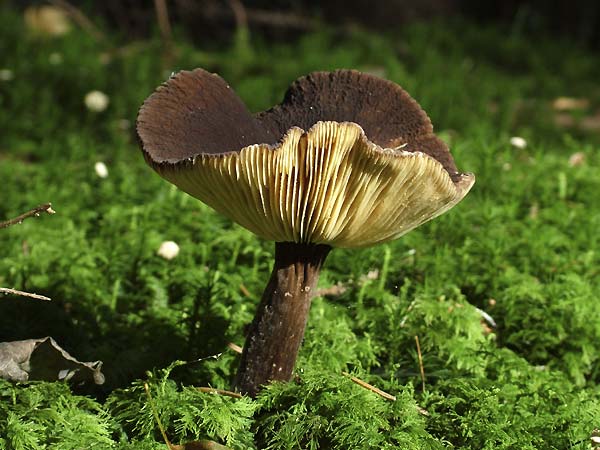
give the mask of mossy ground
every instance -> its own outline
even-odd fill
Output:
[[[303,35],[293,42],[279,45],[241,32],[233,43],[212,47],[193,46],[178,36],[175,61],[164,68],[159,41],[134,43],[115,51],[124,41],[97,42],[79,29],[54,40],[30,35],[14,11],[0,8],[0,67],[14,75],[0,82],[0,218],[10,217],[48,200],[58,212],[0,231],[0,285],[47,294],[53,302],[0,298],[0,342],[50,335],[80,360],[103,360],[107,384],[95,389],[58,383],[0,383],[0,449],[164,448],[141,381],[148,381],[161,418],[173,443],[208,438],[237,449],[381,449],[386,448],[543,449],[590,448],[590,434],[600,423],[600,232],[600,133],[575,127],[558,128],[550,103],[558,96],[586,97],[591,107],[570,117],[576,124],[600,106],[599,58],[566,42],[521,36],[517,29],[482,28],[459,22],[404,26],[395,33],[329,30]],[[320,284],[324,288],[341,282],[348,290],[334,297],[315,299],[297,368],[298,382],[271,386],[255,401],[200,393],[193,386],[229,387],[238,357],[226,348],[227,341],[240,344],[270,271],[272,244],[260,240],[163,181],[145,165],[132,130],[138,106],[171,71],[200,66],[223,75],[254,111],[278,102],[290,81],[312,70],[351,68],[376,72],[404,86],[428,112],[439,134],[449,142],[459,168],[476,173],[478,182],[465,200],[450,212],[393,243],[365,250],[335,250],[328,259]],[[107,110],[96,114],[84,108],[83,97],[96,88],[111,98]],[[352,383],[342,372],[347,371],[398,397],[394,403]],[[155,254],[163,240],[176,240],[182,251],[170,262]],[[419,336],[426,379],[422,387],[415,337]],[[487,329],[477,308],[490,314],[498,324],[496,330]],[[523,135],[529,145],[519,150],[508,143],[512,135]],[[110,175],[102,180],[93,170],[97,161],[106,163]],[[581,151],[583,164],[569,164],[569,156]],[[196,362],[164,369],[176,360]]]

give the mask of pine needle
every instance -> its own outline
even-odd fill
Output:
[[[415,339],[417,350],[419,364],[420,372],[422,383],[422,387],[423,393],[425,390],[425,375],[422,356],[419,339],[417,335],[415,335]]]
[[[227,396],[234,398],[242,398],[242,395],[239,393],[226,390],[209,387],[198,387],[197,389],[202,392]]]
[[[344,376],[349,377],[352,381],[360,386],[377,394],[384,398],[392,401],[396,401],[397,399],[396,397],[386,392],[381,390],[370,384],[354,376],[353,376],[346,372],[342,372]]]
[[[173,446],[167,436],[159,416],[151,394],[149,388],[148,383],[144,382],[144,388],[148,397],[149,403],[158,426],[162,436],[168,448],[172,450]]]
[[[239,354],[242,354],[243,350],[243,348],[236,344],[231,342],[230,341],[227,345],[228,348]]]

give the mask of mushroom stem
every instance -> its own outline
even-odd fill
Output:
[[[272,273],[253,321],[249,328],[236,379],[236,388],[241,392],[254,397],[263,385],[271,381],[290,381],[297,356],[304,334],[312,298],[318,279],[321,267],[331,247],[327,245],[305,244],[285,242],[275,244],[275,261]]]

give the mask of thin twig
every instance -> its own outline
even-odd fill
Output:
[[[105,40],[105,36],[83,12],[72,4],[65,0],[49,0],[49,4],[50,3],[64,10],[79,26],[90,34],[94,39],[99,40]]]
[[[51,298],[41,295],[38,294],[21,291],[8,288],[4,288],[0,287],[0,294],[8,294],[20,296],[28,297],[40,300],[49,301],[51,301]]]
[[[159,28],[163,45],[162,58],[162,63],[163,69],[171,69],[174,58],[174,51],[171,28],[166,0],[154,0],[155,9]]]
[[[159,416],[151,394],[149,388],[148,383],[144,383],[144,388],[148,397],[149,402],[151,409],[160,431],[163,438],[166,444],[169,449],[173,448],[171,443],[167,436]]]
[[[418,412],[422,415],[425,416],[430,416],[430,413],[425,409],[417,405],[416,407]]]
[[[230,341],[227,345],[228,348],[239,354],[242,354],[243,350],[243,348],[236,344],[231,342]]]
[[[247,29],[248,25],[248,20],[246,10],[241,1],[239,0],[229,0],[229,4],[232,11],[234,15],[237,29]]]
[[[396,401],[396,397],[386,392],[381,390],[370,384],[346,372],[342,372],[343,375],[349,377],[352,381],[360,386],[373,392],[379,395],[384,398],[392,401]]]
[[[247,297],[252,297],[252,295],[251,293],[246,286],[242,283],[241,285],[240,283],[240,290],[244,296],[245,295]]]
[[[422,356],[419,339],[417,335],[415,335],[415,339],[417,350],[419,364],[420,372],[422,383],[422,387],[423,393],[425,390],[425,375]]]
[[[24,220],[31,217],[38,217],[43,211],[49,214],[53,214],[56,212],[51,208],[51,203],[47,203],[38,206],[14,218],[0,223],[0,229],[9,227],[16,224],[20,224]]]
[[[161,35],[166,48],[169,49],[172,41],[172,32],[169,19],[168,8],[165,0],[154,0],[155,9],[158,23]]]
[[[227,396],[234,398],[242,398],[242,394],[226,390],[208,387],[198,387],[197,389],[202,392]]]

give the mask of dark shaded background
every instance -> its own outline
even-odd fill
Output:
[[[491,1],[469,0],[332,0],[328,1],[312,0],[167,0],[171,22],[197,41],[217,41],[228,38],[241,21],[268,37],[280,39],[292,39],[301,31],[318,27],[324,23],[340,26],[359,26],[381,30],[394,29],[414,20],[428,20],[440,17],[461,17],[484,24],[494,23],[506,26],[511,32],[558,35],[596,49],[600,48],[600,0],[511,0]],[[74,0],[70,2],[94,18],[102,18],[104,24],[120,32],[124,37],[133,38],[146,37],[155,30],[156,24],[154,0],[114,0],[98,1]],[[14,0],[17,6],[23,7],[40,2]]]

